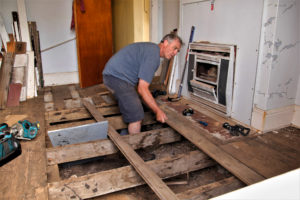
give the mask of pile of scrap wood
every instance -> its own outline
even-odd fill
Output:
[[[12,12],[12,29],[13,33],[7,33],[2,16],[0,16],[0,34],[3,46],[0,55],[1,68],[0,71],[0,109],[3,109],[9,106],[18,106],[20,101],[25,101],[28,99],[36,97],[38,88],[44,86],[41,56],[39,38],[39,34],[37,30],[36,22],[28,22],[27,19],[24,0],[17,0],[18,6],[18,12]]]

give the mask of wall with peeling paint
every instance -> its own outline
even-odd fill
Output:
[[[300,74],[299,72],[299,77],[297,89],[297,94],[295,103],[300,106]],[[298,37],[298,41],[300,41],[300,3],[297,3],[298,9],[298,21],[299,25],[298,29],[299,27],[298,32],[299,30],[298,34],[299,32]],[[298,68],[300,68],[300,56],[298,56]],[[298,55],[300,55],[300,45],[298,45]]]
[[[265,0],[264,5],[263,23],[262,28],[259,59],[254,102],[256,107],[265,110],[275,109],[295,104],[296,100],[300,70],[299,63],[299,47],[300,43],[299,36],[299,6],[300,2],[297,0]]]

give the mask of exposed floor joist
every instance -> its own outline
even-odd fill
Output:
[[[131,165],[119,168],[88,175],[75,178],[72,178],[48,184],[49,192],[49,199],[84,199],[98,196],[138,186],[146,183],[143,180]],[[147,165],[162,178],[167,178],[208,167],[213,165],[216,163],[206,156],[206,155],[199,151],[194,151],[189,153],[155,160],[147,162]]]
[[[67,145],[56,147],[49,148],[45,151],[47,151],[47,155],[48,165],[52,165],[85,159],[90,158],[112,154],[118,152],[118,149],[111,140],[107,139],[102,140],[92,141],[89,142],[76,144]],[[122,139],[129,144],[135,149],[149,147],[147,146],[157,145],[179,141],[181,136],[172,129],[170,128],[164,128],[162,129],[157,129],[129,136],[129,135],[122,136]]]
[[[109,124],[108,129],[108,134],[110,138],[123,154],[134,168],[160,199],[164,199],[166,200],[170,199],[174,200],[178,199],[174,193],[160,178],[152,169],[148,167],[138,154],[133,150],[129,144],[125,142],[112,126],[112,125]],[[87,101],[83,101],[84,106],[88,109],[89,112],[93,115],[97,122],[105,120],[103,116],[97,111],[96,107],[89,102]]]
[[[48,121],[48,130],[55,130],[64,128],[72,126],[76,126],[84,124],[91,123],[95,122],[95,120],[90,118],[92,116],[89,116],[89,118],[86,118],[82,116],[77,120],[73,121],[69,121],[66,123],[61,123],[60,121],[56,122],[53,122],[49,123]],[[112,116],[105,118],[116,130],[121,129],[127,128],[127,124],[124,123],[121,116]],[[153,114],[149,112],[145,112],[145,117],[143,121],[143,125],[152,124],[156,123],[156,121]]]

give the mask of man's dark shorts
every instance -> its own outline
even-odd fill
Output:
[[[104,75],[103,78],[104,83],[112,92],[116,99],[117,99],[120,111],[122,113],[123,121],[126,123],[130,123],[140,121],[144,118],[144,112],[142,104],[135,87],[127,82],[113,76],[108,75]]]

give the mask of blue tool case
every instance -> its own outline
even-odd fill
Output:
[[[0,166],[4,165],[5,164],[15,158],[21,154],[21,146],[19,142],[13,135],[8,132],[1,132],[0,137]]]

